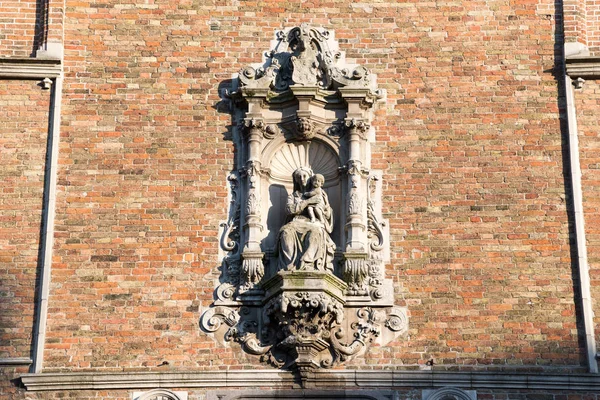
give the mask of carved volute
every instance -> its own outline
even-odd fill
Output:
[[[201,327],[220,341],[236,341],[247,351],[278,367],[295,369],[303,377],[315,368],[327,368],[365,351],[372,342],[384,344],[407,331],[408,323],[405,308],[395,307],[392,281],[385,279],[385,263],[389,261],[389,236],[387,222],[381,218],[382,172],[370,169],[370,146],[374,136],[372,122],[374,106],[385,98],[384,92],[376,88],[376,77],[363,67],[346,64],[332,33],[324,29],[303,25],[278,32],[262,64],[249,66],[241,70],[230,95],[236,106],[234,138],[240,168],[229,176],[231,199],[229,217],[222,225],[220,248],[223,259],[222,272],[216,291],[216,301],[201,317]]]

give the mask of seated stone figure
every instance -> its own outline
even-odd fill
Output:
[[[308,212],[311,222],[316,222],[317,220],[322,223],[325,223],[324,219],[325,207],[329,207],[329,203],[327,195],[322,188],[324,183],[324,179],[323,175],[319,174],[315,174],[311,180],[312,182],[312,190],[304,193],[303,196],[306,199],[316,197],[318,202],[314,204],[308,206]]]
[[[333,271],[333,258],[335,250],[335,245],[329,234],[333,231],[333,213],[329,203],[325,204],[323,195],[304,196],[310,190],[309,183],[314,179],[312,170],[307,167],[300,167],[293,172],[293,192],[288,197],[286,208],[287,217],[286,222],[279,232],[276,257],[278,257],[277,270],[291,270],[295,269],[306,270]],[[322,203],[321,219],[311,222],[308,207],[317,207]]]

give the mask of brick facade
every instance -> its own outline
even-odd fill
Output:
[[[2,10],[2,15],[0,25],[0,55],[11,57],[29,57],[33,50],[37,35],[36,28],[37,13],[35,0],[24,1],[20,0],[3,0],[0,4],[0,10]]]
[[[0,358],[9,357],[30,358],[34,317],[34,303],[39,243],[41,228],[41,214],[48,121],[49,93],[42,90],[35,81],[12,81],[0,81],[0,166],[0,194],[0,274],[1,278],[0,291]],[[0,386],[0,392],[9,384],[8,380],[2,379]],[[20,368],[16,370],[21,373],[28,371]],[[10,374],[11,370],[5,370],[2,374]]]
[[[534,0],[449,2],[312,2],[308,3],[176,1],[129,2],[105,0],[94,3],[67,0],[65,5],[49,2],[47,41],[60,40],[64,29],[64,70],[54,246],[43,372],[214,371],[269,368],[234,344],[223,347],[199,330],[200,309],[211,304],[221,261],[218,252],[219,224],[228,218],[227,175],[235,168],[231,135],[232,113],[219,94],[241,67],[260,61],[276,30],[305,22],[333,30],[347,59],[370,69],[387,92],[387,102],[376,112],[372,168],[383,170],[383,212],[390,225],[391,259],[385,273],[394,281],[396,303],[407,307],[411,318],[408,339],[396,341],[346,363],[346,369],[430,369],[431,359],[439,370],[585,373],[586,359],[579,306],[562,70],[563,20],[565,40],[598,46],[596,21],[583,15],[595,15],[593,2]],[[50,95],[31,81],[1,80],[0,85],[0,191],[0,276],[7,301],[0,302],[0,357],[29,357],[30,351]],[[579,120],[587,239],[595,312],[600,316],[599,277],[600,232],[597,223],[598,199],[597,113],[600,89],[591,81],[576,95]],[[0,57],[30,57],[35,41],[36,2],[0,2]],[[597,399],[596,393],[518,390],[478,391],[478,399],[546,399]],[[131,390],[88,390],[27,393],[29,399],[131,399]],[[6,398],[19,398],[25,389],[9,381],[25,371],[4,369]],[[420,389],[409,389],[405,398],[421,399]],[[189,400],[205,398],[199,388]]]
[[[2,196],[0,203],[2,214],[0,234],[0,273],[2,277],[2,301],[0,305],[0,322],[3,328],[0,355],[10,357],[29,357],[34,314],[34,297],[41,219],[44,169],[46,150],[49,98],[48,92],[43,91],[32,81],[0,81],[0,101],[2,125],[0,126],[1,148],[0,155]]]
[[[50,42],[62,42],[64,14],[64,0],[46,0],[42,1],[28,0],[1,0],[0,5],[0,57],[25,58],[35,55],[36,51]]]

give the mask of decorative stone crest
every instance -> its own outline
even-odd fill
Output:
[[[272,50],[266,53],[266,63],[262,66],[250,66],[241,70],[239,76],[242,87],[257,88],[267,88],[277,91],[284,91],[295,85],[314,87],[325,89],[336,89],[340,87],[348,87],[367,88],[374,87],[374,76],[365,68],[361,66],[352,66],[343,64],[343,54],[339,52],[337,42],[333,41],[333,36],[328,30],[303,25],[277,33]]]
[[[221,224],[220,254],[223,260],[214,304],[203,312],[200,323],[202,329],[223,344],[237,343],[247,352],[276,367],[294,369],[304,381],[313,369],[331,367],[364,353],[373,342],[382,346],[408,331],[407,309],[394,305],[392,282],[385,278],[385,263],[389,261],[388,225],[381,217],[381,173],[370,169],[370,145],[374,137],[372,123],[374,106],[386,93],[376,88],[376,77],[363,67],[347,65],[331,31],[302,25],[278,33],[262,64],[243,68],[229,95],[235,104],[233,140],[236,148],[236,164],[243,167],[230,175],[230,211],[228,219]]]

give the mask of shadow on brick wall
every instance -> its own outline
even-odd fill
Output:
[[[568,220],[569,243],[571,266],[571,275],[573,286],[574,300],[578,338],[578,346],[580,350],[580,365],[584,366],[586,362],[585,356],[587,352],[586,350],[583,311],[581,307],[581,300],[582,296],[579,275],[578,252],[575,231],[575,209],[571,176],[571,171],[568,122],[567,117],[566,91],[565,82],[564,33],[564,12],[562,0],[556,0],[555,7],[554,22],[555,26],[554,39],[554,65],[552,69],[543,72],[553,74],[557,84],[557,103],[559,111],[561,138],[561,147],[566,209]]]

